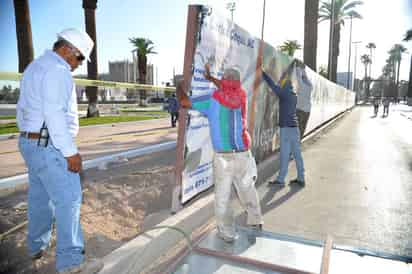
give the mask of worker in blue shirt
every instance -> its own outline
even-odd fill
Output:
[[[295,64],[293,61],[280,79],[279,83],[275,83],[269,75],[262,69],[262,75],[263,79],[274,93],[279,97],[279,116],[280,138],[280,168],[279,173],[275,181],[271,182],[271,183],[283,186],[285,185],[285,178],[287,174],[290,156],[291,153],[294,157],[296,163],[297,173],[297,178],[291,181],[291,183],[296,183],[302,186],[305,186],[303,158],[301,154],[300,139],[300,134],[298,124],[298,118],[296,113],[297,95],[292,82],[291,77]]]
[[[90,54],[94,45],[92,39],[84,32],[74,29],[66,29],[58,34],[52,50],[48,50],[41,56],[32,62],[24,71],[20,86],[20,94],[17,106],[17,122],[20,133],[19,142],[19,148],[28,169],[29,179],[28,202],[28,232],[27,241],[30,254],[33,260],[41,258],[50,242],[53,222],[55,221],[57,233],[56,252],[56,268],[58,273],[94,273],[103,267],[100,261],[84,263],[84,244],[80,220],[80,210],[82,199],[82,193],[79,173],[82,167],[82,160],[76,146],[75,139],[79,129],[76,95],[74,82],[71,74]]]

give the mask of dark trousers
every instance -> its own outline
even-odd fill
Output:
[[[171,117],[171,126],[174,127],[176,126],[176,123],[178,119],[179,113],[180,112],[172,112],[170,113]]]
[[[384,114],[388,115],[389,110],[389,106],[384,106],[383,109],[383,115],[386,115]]]
[[[296,112],[298,120],[299,127],[300,133],[300,138],[302,139],[303,136],[306,128],[310,113],[311,112],[306,112],[299,109],[297,109]]]

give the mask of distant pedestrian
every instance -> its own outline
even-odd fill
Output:
[[[374,111],[374,115],[377,116],[379,111],[379,106],[381,102],[381,101],[379,97],[375,97],[373,101]]]
[[[300,135],[300,139],[302,139],[306,129],[310,114],[311,106],[311,93],[313,89],[313,86],[308,77],[305,68],[305,64],[296,59],[296,64],[297,90],[297,99],[296,112],[298,120]]]
[[[171,125],[172,127],[176,127],[176,122],[178,121],[179,111],[179,104],[176,98],[176,94],[172,94],[172,96],[168,98],[168,110],[170,114],[171,118]]]
[[[292,71],[294,66],[294,62],[292,62],[279,81],[279,83],[275,83],[269,75],[262,69],[263,79],[274,93],[279,97],[279,116],[280,138],[280,168],[279,173],[275,181],[269,183],[284,186],[285,184],[285,179],[288,171],[288,167],[291,153],[293,156],[296,164],[297,172],[297,178],[291,181],[291,183],[296,183],[301,186],[305,186],[304,169],[304,165],[301,152],[300,135],[298,124],[298,120],[296,112],[297,98],[297,94],[290,78],[292,74]]]
[[[82,193],[79,173],[82,167],[82,160],[76,145],[75,138],[78,132],[78,114],[74,81],[71,74],[90,54],[94,44],[91,38],[85,33],[75,29],[67,29],[58,34],[58,39],[54,44],[53,50],[48,50],[41,56],[32,62],[24,71],[20,86],[21,90],[17,106],[17,123],[20,131],[19,148],[28,168],[29,179],[28,202],[28,228],[27,243],[30,254],[33,260],[41,259],[50,243],[53,224],[55,221],[57,234],[56,255],[56,268],[59,273],[95,273],[103,267],[102,261],[84,262],[84,243],[80,220],[80,210],[82,199]]]
[[[389,112],[390,99],[387,97],[386,96],[383,100],[383,116],[388,116]]]
[[[257,170],[255,161],[250,150],[251,144],[251,139],[247,129],[247,95],[241,86],[240,75],[239,71],[233,68],[225,70],[221,80],[215,78],[210,75],[208,63],[205,67],[205,78],[215,84],[217,88],[212,94],[189,98],[178,85],[177,94],[182,107],[191,108],[200,112],[208,118],[212,143],[214,150],[213,170],[215,189],[215,213],[217,221],[218,236],[227,242],[233,242],[237,237],[234,222],[234,217],[230,199],[233,185],[236,191],[242,206],[246,209],[248,226],[256,230],[261,230],[263,223],[258,195],[255,186],[257,178]]]

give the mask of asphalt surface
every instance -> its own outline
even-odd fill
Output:
[[[394,108],[387,117],[372,117],[372,105],[356,108],[326,131],[305,144],[303,154],[306,173],[306,187],[291,185],[282,188],[264,183],[259,187],[259,191],[265,220],[264,230],[316,240],[325,240],[328,234],[332,236],[336,244],[365,248],[377,252],[385,252],[397,255],[412,257],[412,122]],[[288,179],[294,179],[296,174],[294,163],[290,163]]]

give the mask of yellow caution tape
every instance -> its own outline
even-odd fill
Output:
[[[94,80],[82,79],[78,79],[74,79],[76,85],[85,86],[111,87],[112,88],[122,88],[135,89],[153,91],[157,91],[161,90],[166,91],[175,91],[175,87],[165,87],[150,85],[141,84],[133,83],[129,83],[109,81]],[[20,81],[22,74],[20,73],[4,72],[0,72],[0,80]]]

